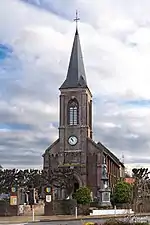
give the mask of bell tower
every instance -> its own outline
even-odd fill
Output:
[[[70,59],[68,70],[66,78],[60,88],[60,113],[59,130],[60,152],[65,154],[65,163],[84,163],[86,157],[85,153],[86,153],[87,138],[92,138],[92,95],[88,87],[86,77],[83,60],[80,42],[78,30],[77,25],[71,54]]]

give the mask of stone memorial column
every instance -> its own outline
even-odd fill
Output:
[[[101,185],[102,183],[101,188],[99,191],[100,194],[99,197],[100,195],[99,200],[99,206],[104,207],[108,207],[106,206],[110,207],[111,206],[110,197],[111,189],[109,187],[109,181],[108,177],[107,166],[105,157],[104,156],[102,167],[102,168]]]

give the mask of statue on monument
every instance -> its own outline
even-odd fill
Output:
[[[105,165],[103,165],[103,168],[102,173],[103,177],[107,177],[107,166]]]
[[[107,171],[106,158],[104,156],[104,159],[102,167],[102,176],[103,178],[107,178]]]

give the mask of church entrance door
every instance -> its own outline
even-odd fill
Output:
[[[79,184],[76,180],[74,183],[74,185],[73,189],[74,193],[79,189]]]

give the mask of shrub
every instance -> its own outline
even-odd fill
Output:
[[[80,187],[74,194],[73,196],[77,201],[78,204],[87,205],[85,204],[90,204],[91,200],[91,194],[89,193],[91,193],[89,188],[87,187]]]
[[[132,194],[132,186],[130,184],[123,181],[119,181],[116,185],[114,189],[113,195],[112,195],[111,200],[113,203],[114,204],[119,203],[123,204],[121,203],[129,203],[131,202]]]
[[[135,225],[135,223],[134,222],[124,221],[119,220],[115,219],[109,219],[111,220],[107,220],[107,221],[103,223],[89,222],[84,223],[84,225],[103,225],[101,224],[106,225]],[[144,222],[137,222],[136,225],[148,225],[148,223],[146,222],[142,223]]]
[[[115,219],[109,219],[111,220],[107,220],[106,223],[105,221],[103,225],[135,225],[135,222],[133,222],[126,220],[128,221],[123,221]],[[148,223],[146,222],[142,223],[144,222],[137,222],[136,225],[148,225]]]

